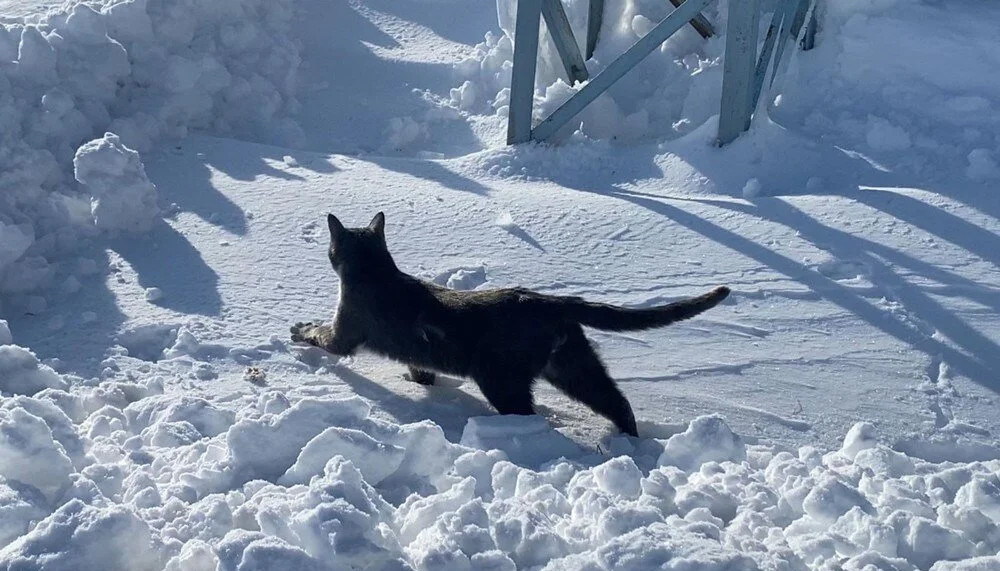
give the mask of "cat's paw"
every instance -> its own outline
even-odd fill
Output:
[[[414,369],[410,369],[407,373],[403,373],[406,380],[427,386],[431,386],[435,384],[436,378],[436,374],[432,372]]]
[[[299,343],[305,343],[314,344],[314,340],[310,334],[317,325],[311,322],[298,322],[290,327],[291,338],[292,342]]]

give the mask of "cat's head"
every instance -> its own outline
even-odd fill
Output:
[[[359,275],[378,272],[387,269],[396,269],[387,247],[385,236],[385,215],[379,211],[367,227],[347,228],[332,214],[326,215],[330,233],[329,258],[334,270],[340,275],[350,274]]]

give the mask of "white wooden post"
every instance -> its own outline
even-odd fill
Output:
[[[507,144],[525,143],[531,139],[532,113],[539,34],[542,0],[518,0],[515,25],[514,52],[509,107]]]
[[[758,0],[730,0],[728,14],[728,23],[718,135],[719,144],[724,145],[732,141],[741,133],[748,129],[753,110],[751,106],[756,58],[757,29],[759,22]],[[688,0],[683,6],[692,2]]]

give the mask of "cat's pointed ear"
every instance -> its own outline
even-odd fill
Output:
[[[331,238],[335,239],[339,237],[343,232],[345,228],[339,220],[332,214],[328,214],[327,217],[328,226],[331,236]]]
[[[383,212],[378,212],[374,217],[370,223],[368,227],[384,238],[385,217]]]

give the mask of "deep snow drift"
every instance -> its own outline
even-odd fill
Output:
[[[751,132],[724,149],[713,148],[724,37],[703,41],[687,27],[582,114],[554,146],[503,147],[515,1],[439,0],[104,0],[52,9],[52,2],[0,3],[0,395],[0,569],[409,569],[1000,569],[999,289],[1000,181],[1000,50],[993,38],[1000,8],[989,3],[910,0],[825,2],[816,50],[790,50],[785,71],[765,97]],[[616,436],[605,422],[543,383],[537,388],[538,417],[497,417],[470,383],[448,377],[429,389],[401,380],[399,366],[365,355],[343,360],[287,343],[288,323],[330,315],[337,287],[324,255],[326,210],[358,224],[385,209],[390,247],[403,268],[449,288],[516,286],[640,307],[664,303],[725,282],[733,298],[704,316],[668,329],[638,333],[589,332],[636,411],[642,438]],[[602,41],[588,67],[595,74],[668,12],[662,0],[608,0]],[[569,96],[553,46],[543,38],[535,110],[544,115]],[[588,1],[566,0],[570,22],[582,40]],[[725,0],[704,12],[725,33]]]
[[[0,347],[1,390],[6,394],[0,413],[0,569],[323,569],[327,568],[424,569],[747,569],[989,569],[1000,564],[1000,461],[932,464],[881,445],[874,426],[859,422],[847,434],[840,449],[825,454],[808,446],[791,453],[760,445],[749,446],[718,416],[698,416],[686,429],[664,440],[613,438],[606,454],[587,453],[537,417],[471,419],[458,443],[449,442],[440,427],[428,421],[402,425],[373,419],[369,404],[361,398],[304,397],[266,390],[254,401],[228,409],[196,397],[167,396],[161,381],[68,384],[21,347]],[[966,559],[960,568],[942,561]]]

